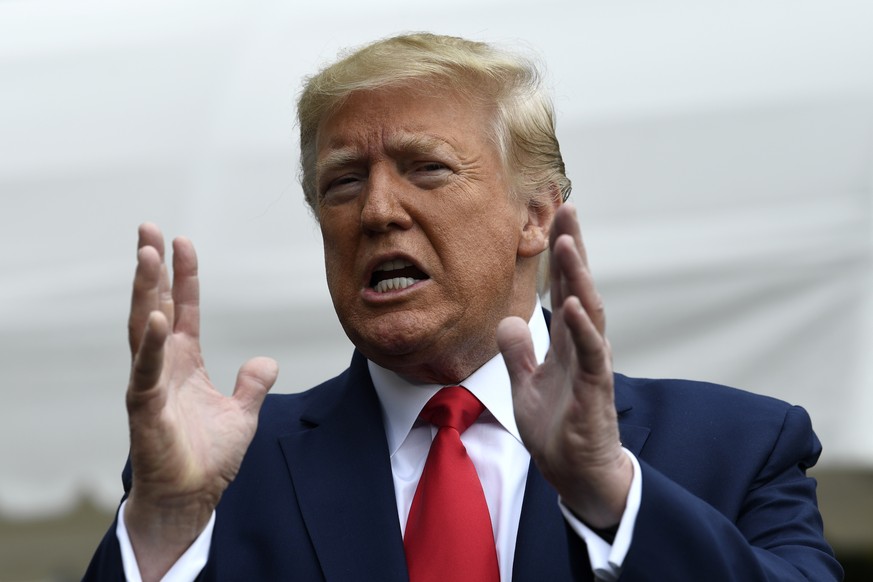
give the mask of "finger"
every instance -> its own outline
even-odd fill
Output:
[[[156,249],[162,262],[164,258],[164,243],[163,236],[158,226],[153,223],[147,222],[140,225],[138,229],[138,248],[142,248],[146,246],[152,247]]]
[[[161,262],[160,251],[154,246],[145,243],[141,235],[140,240],[140,246],[137,253],[137,265],[132,288],[131,307],[128,323],[128,336],[132,358],[138,352],[144,331],[151,312],[160,309],[160,294]]]
[[[171,329],[172,329],[174,319],[170,280],[165,258],[165,247],[163,235],[157,225],[148,222],[141,225],[139,231],[139,247],[150,246],[155,248],[159,254],[161,266],[160,271],[160,276],[158,284],[158,307],[166,316]]]
[[[134,358],[127,396],[128,409],[130,413],[151,401],[158,407],[162,406],[166,395],[159,390],[153,390],[159,383],[163,366],[164,352],[164,346],[169,333],[169,325],[164,315],[159,311],[153,311],[147,321],[140,347]]]
[[[561,235],[565,234],[570,235],[573,239],[575,247],[582,258],[584,264],[588,266],[588,259],[586,250],[584,246],[580,227],[575,207],[572,203],[566,203],[557,210],[550,235],[551,242],[554,243]]]
[[[554,257],[554,253],[557,242],[563,235],[569,235],[572,239],[576,248],[584,263],[588,264],[584,248],[581,241],[581,235],[575,209],[571,203],[567,203],[558,208],[549,233],[551,254],[550,259],[550,286],[552,294],[552,304],[554,308],[561,306],[571,291],[566,288],[559,265]]]
[[[239,370],[233,394],[233,398],[238,401],[243,409],[250,414],[257,415],[266,395],[277,379],[278,373],[278,363],[271,358],[257,357],[246,362]]]
[[[554,224],[550,236],[549,272],[550,282],[550,289],[552,309],[557,310],[562,306],[566,297],[566,289],[563,288],[562,281],[562,275],[556,252],[556,245],[558,238]]]
[[[159,274],[158,295],[158,309],[165,315],[170,329],[173,328],[175,317],[175,308],[172,295],[170,281],[170,277],[165,259],[162,254]]]
[[[520,386],[527,384],[527,380],[534,372],[537,366],[536,357],[529,327],[525,321],[518,317],[507,317],[499,323],[496,334],[497,343],[504,360],[514,392]]]
[[[198,265],[196,253],[190,240],[184,237],[178,237],[173,242],[173,277],[172,296],[175,309],[175,320],[172,324],[172,329],[177,332],[181,332],[195,338],[199,338],[200,328]]]
[[[608,343],[593,323],[587,311],[577,297],[571,295],[565,302],[562,315],[571,336],[576,349],[576,357],[582,372],[590,376],[600,376],[611,372],[611,358]]]
[[[601,336],[605,334],[606,321],[603,300],[596,288],[593,277],[583,257],[579,253],[575,242],[570,236],[565,234],[558,238],[555,244],[554,257],[560,277],[560,284],[564,292],[563,301],[572,296],[579,299],[586,313]]]

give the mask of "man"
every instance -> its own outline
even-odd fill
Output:
[[[131,435],[130,470],[125,471],[126,500],[85,576],[92,579],[166,579],[437,580],[602,580],[833,580],[843,575],[822,535],[813,482],[804,474],[821,452],[803,409],[727,388],[685,382],[636,380],[613,374],[601,300],[593,284],[574,210],[564,202],[570,190],[554,131],[553,111],[532,64],[480,43],[424,34],[392,38],[363,48],[309,79],[299,103],[303,188],[322,230],[328,286],[340,321],[356,349],[348,371],[303,394],[264,397],[278,375],[275,362],[258,357],[242,366],[232,398],[213,390],[200,357],[197,269],[193,246],[185,238],[174,241],[172,284],[163,263],[163,238],[153,224],[141,227],[129,329],[133,363],[127,400]],[[452,436],[432,412],[446,393],[478,407]],[[439,479],[455,479],[455,471],[434,463],[452,445],[453,462],[475,466],[473,493]],[[537,296],[538,270],[547,250],[553,312],[542,312]]]

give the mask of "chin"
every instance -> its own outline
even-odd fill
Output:
[[[393,313],[363,318],[363,325],[358,326],[351,324],[344,326],[346,333],[354,345],[369,358],[377,362],[382,357],[408,356],[425,348],[434,338],[436,330],[418,318],[408,313]]]

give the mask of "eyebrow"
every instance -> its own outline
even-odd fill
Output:
[[[354,147],[346,147],[333,150],[326,154],[315,163],[316,176],[321,176],[327,171],[359,161],[362,157],[360,153]]]
[[[455,148],[446,140],[430,134],[422,134],[408,133],[394,136],[388,140],[386,146],[389,152],[408,153],[429,153],[449,147],[453,152]]]
[[[448,149],[455,153],[455,149],[449,141],[436,136],[428,134],[405,133],[392,136],[386,140],[385,148],[388,152],[394,154],[426,154],[441,150]],[[346,165],[358,163],[366,156],[353,145],[330,150],[316,162],[315,167],[317,176],[323,175],[324,173]]]

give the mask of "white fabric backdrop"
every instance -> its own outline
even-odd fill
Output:
[[[319,232],[305,209],[297,181],[293,101],[302,79],[345,47],[401,31],[424,29],[533,48],[547,64],[559,114],[559,134],[598,281],[607,303],[617,369],[635,375],[692,377],[735,385],[806,405],[826,446],[823,465],[873,466],[873,402],[871,256],[873,168],[873,5],[863,0],[697,2],[612,2],[448,0],[427,8],[396,7],[392,2],[264,2],[187,0],[127,4],[33,0],[0,2],[0,391],[0,513],[13,516],[46,514],[67,508],[83,494],[110,508],[118,501],[127,438],[123,396],[127,373],[125,322],[137,224],[147,219],[159,223],[169,236],[187,234],[201,251],[205,356],[215,381],[229,390],[238,365],[251,355],[268,354],[281,361],[278,391],[300,390],[344,369],[351,352],[333,313],[323,280]]]

